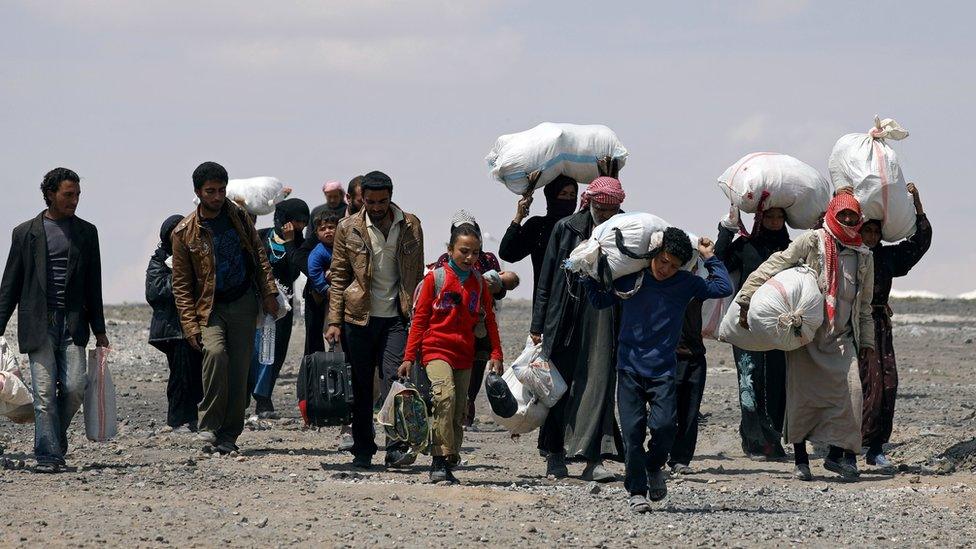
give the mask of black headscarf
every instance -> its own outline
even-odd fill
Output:
[[[172,255],[172,247],[171,238],[172,232],[178,224],[184,217],[183,215],[170,215],[162,224],[160,230],[160,246],[168,255]]]
[[[546,217],[553,217],[559,219],[574,214],[576,207],[576,196],[578,193],[578,186],[577,182],[568,176],[560,175],[543,188],[547,206]],[[558,198],[559,193],[568,185],[573,185],[574,189],[573,198],[568,200],[562,200]]]
[[[278,203],[275,208],[273,221],[274,225],[274,232],[279,238],[283,238],[282,227],[289,222],[298,222],[307,226],[309,221],[310,211],[307,203],[300,199],[295,198],[291,198]]]
[[[775,250],[784,250],[791,242],[787,227],[785,223],[781,229],[777,231],[771,231],[762,225],[763,212],[755,214],[753,230],[749,238],[754,242],[760,242],[770,249]]]

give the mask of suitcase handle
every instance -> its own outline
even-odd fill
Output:
[[[338,374],[334,371],[329,371],[326,375],[326,392],[330,397],[337,394]]]

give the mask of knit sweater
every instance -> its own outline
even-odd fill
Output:
[[[484,310],[485,324],[492,347],[491,359],[503,360],[503,356],[490,292],[484,279],[479,276],[469,276],[463,285],[452,269],[446,268],[444,284],[439,296],[434,295],[434,275],[432,271],[425,276],[416,302],[404,357],[405,362],[419,360],[425,365],[433,360],[443,360],[456,369],[468,369],[472,367],[475,355],[475,339],[474,329]]]

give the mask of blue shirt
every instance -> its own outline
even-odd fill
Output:
[[[202,225],[211,231],[212,236],[216,276],[215,295],[215,302],[231,302],[241,297],[250,286],[248,275],[249,266],[245,258],[245,254],[241,239],[233,225],[226,210],[222,210],[216,218],[202,220]]]
[[[329,286],[325,275],[331,265],[332,257],[332,249],[324,244],[320,242],[315,247],[309,256],[308,261],[308,269],[309,279],[315,289],[321,296],[327,293]]]
[[[709,273],[707,280],[686,271],[679,271],[664,281],[657,281],[649,269],[622,277],[613,283],[617,291],[625,292],[633,290],[640,279],[641,283],[640,289],[629,299],[621,299],[615,293],[603,291],[593,279],[586,278],[584,282],[590,302],[597,308],[606,308],[617,302],[622,303],[622,311],[618,350],[617,368],[649,379],[673,374],[676,364],[676,349],[679,342],[686,308],[693,298],[714,299],[730,296],[733,290],[726,268],[718,258],[714,256],[703,262]]]

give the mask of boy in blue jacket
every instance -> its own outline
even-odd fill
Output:
[[[617,401],[625,452],[625,487],[630,495],[629,503],[633,512],[645,513],[651,510],[648,500],[660,502],[667,494],[664,467],[673,443],[676,429],[675,384],[676,350],[680,337],[686,308],[693,298],[712,299],[728,297],[733,290],[727,271],[721,261],[713,256],[714,244],[707,238],[699,239],[698,250],[709,275],[705,280],[680,268],[694,256],[689,236],[679,228],[669,227],[664,231],[661,245],[653,253],[648,268],[615,280],[613,292],[603,291],[593,279],[583,280],[590,300],[596,308],[606,308],[617,302],[623,303],[617,361],[618,378]],[[643,445],[649,427],[651,440],[646,451]],[[630,296],[622,299],[624,291]]]

